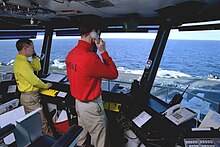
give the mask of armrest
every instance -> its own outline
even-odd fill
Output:
[[[53,147],[69,146],[77,137],[81,132],[82,130],[83,129],[79,126],[74,124],[74,125],[71,126],[66,133],[57,140],[52,146]]]
[[[13,133],[14,129],[15,129],[15,125],[13,124],[9,124],[0,129],[0,140],[7,136],[8,135],[12,133]]]

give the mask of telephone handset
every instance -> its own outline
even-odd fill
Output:
[[[191,85],[187,85],[187,86],[181,95],[180,93],[179,95],[179,93],[175,95],[169,103],[170,106],[174,106],[172,105],[178,104],[182,101],[184,93],[185,93],[189,87]]]
[[[180,104],[177,104],[167,109],[163,114],[165,114],[166,117],[170,120],[177,125],[178,125],[191,119],[192,119],[197,116],[197,113],[193,111],[190,109],[183,107],[182,108]]]
[[[36,57],[37,55],[35,51],[34,51],[32,55],[32,57]]]
[[[163,114],[164,115],[168,116],[172,114],[175,110],[179,109],[181,106],[180,104],[177,104],[167,109]]]
[[[96,40],[99,45],[100,40],[99,39],[99,35],[94,31],[93,30],[90,34],[92,38],[96,39]]]

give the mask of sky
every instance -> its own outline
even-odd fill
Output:
[[[180,32],[177,30],[173,30],[170,32],[169,39],[177,39],[200,40],[220,40],[220,30],[202,31],[196,31]],[[154,39],[156,37],[156,33],[103,33],[101,37],[104,38],[126,38],[143,39]]]
[[[220,40],[220,30],[216,30],[202,31],[194,31],[180,32],[177,30],[173,30],[170,32],[169,39],[173,39],[190,40]],[[105,39],[106,38],[121,38],[138,39],[155,39],[156,35],[156,33],[102,33],[101,36],[101,38]],[[81,38],[79,37],[57,37],[55,36],[52,38],[57,39],[75,38]],[[38,37],[39,40],[42,37]]]
[[[185,31],[171,30],[170,34],[169,35],[169,39],[173,39],[190,40],[220,40],[220,30],[215,30],[197,31]],[[101,36],[101,38],[121,38],[138,39],[155,39],[156,35],[156,33],[102,33]],[[216,24],[220,24],[220,21],[209,21],[211,22],[193,23],[181,25],[184,26],[191,25],[189,26],[195,25],[199,25]],[[76,38],[81,38],[79,37],[57,37],[55,36],[52,38],[57,39]],[[41,39],[44,37],[40,36],[36,39]]]

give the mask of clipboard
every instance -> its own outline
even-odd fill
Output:
[[[56,97],[56,96],[59,91],[58,90],[50,89],[46,89],[48,90],[44,90],[40,91],[41,94],[49,96]]]

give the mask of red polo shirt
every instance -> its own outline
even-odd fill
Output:
[[[107,52],[102,53],[101,56],[103,61],[101,61],[101,60],[97,54],[93,52],[91,52],[92,45],[89,43],[82,40],[79,40],[77,46],[70,51],[66,58],[67,72],[68,79],[70,83],[70,89],[72,96],[79,100],[84,101],[89,101],[93,100],[97,98],[101,95],[101,82],[102,78],[111,79],[116,79],[118,76],[118,72],[114,62]]]

